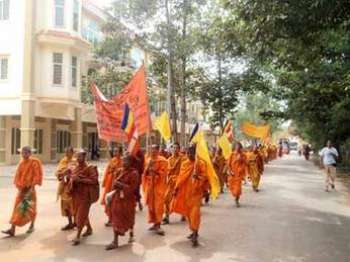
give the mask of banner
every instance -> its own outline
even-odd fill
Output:
[[[131,110],[134,114],[136,127],[140,136],[149,132],[152,128],[150,115],[150,111],[148,98],[146,80],[146,74],[144,64],[135,74],[131,80],[125,88],[118,94],[114,98],[113,96],[113,100],[117,106],[118,110],[117,115],[120,116],[119,122],[121,121],[121,117],[123,114],[125,102],[129,105]]]
[[[135,74],[126,87],[117,95],[110,100],[107,100],[97,87],[96,85],[92,85],[92,91],[94,98],[99,138],[109,142],[126,142],[127,138],[125,133],[121,128],[122,121],[124,113],[124,107],[126,103],[130,106],[130,108],[134,115],[134,119],[138,134],[140,136],[151,130],[151,122],[149,105],[147,92],[145,66],[142,66]]]
[[[93,84],[91,88],[92,93],[94,98],[94,103],[96,114],[97,126],[99,138],[109,142],[126,142],[127,140],[126,134],[124,132],[121,128],[121,120],[123,116],[123,111],[118,109],[120,108],[113,101],[107,100],[95,84]]]
[[[242,132],[248,136],[256,138],[264,139],[270,135],[270,125],[256,126],[250,123],[246,122],[244,122],[241,127]]]

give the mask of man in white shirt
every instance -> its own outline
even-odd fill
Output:
[[[327,146],[322,149],[319,154],[321,156],[325,170],[326,174],[326,192],[329,192],[329,187],[330,185],[332,189],[335,189],[335,185],[336,169],[337,157],[338,159],[339,155],[336,149],[332,145],[331,141],[327,141]]]

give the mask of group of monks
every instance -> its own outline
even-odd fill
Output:
[[[174,143],[170,153],[157,145],[153,145],[147,155],[140,150],[136,155],[127,154],[121,147],[113,148],[112,156],[106,168],[102,182],[103,191],[101,195],[97,167],[86,162],[87,153],[83,150],[76,152],[71,148],[67,148],[65,157],[59,162],[56,173],[58,184],[57,196],[60,200],[61,213],[69,222],[61,229],[64,231],[76,229],[76,235],[72,242],[73,245],[79,245],[82,237],[89,237],[93,232],[89,217],[91,205],[101,199],[107,219],[105,225],[113,229],[114,236],[112,242],[106,246],[106,250],[118,249],[118,238],[129,232],[129,243],[134,242],[134,230],[136,207],[142,210],[141,191],[148,210],[148,222],[151,226],[149,230],[162,237],[165,233],[161,226],[170,223],[170,215],[175,213],[181,215],[183,221],[187,221],[190,232],[188,238],[194,247],[198,246],[198,235],[201,217],[200,210],[203,200],[209,202],[210,185],[208,179],[206,162],[196,155],[196,145],[191,145],[185,150],[180,150],[179,144]],[[254,191],[258,193],[260,179],[263,173],[265,163],[277,157],[277,149],[270,146],[253,146],[245,151],[240,143],[236,143],[235,149],[227,160],[223,156],[222,149],[218,148],[213,152],[212,161],[220,183],[221,193],[224,193],[225,186],[230,190],[239,208],[242,191],[242,184],[250,180]],[[42,185],[43,171],[41,161],[31,155],[31,147],[23,147],[21,151],[22,159],[17,168],[14,183],[18,191],[10,223],[12,228],[2,232],[10,236],[14,236],[16,228],[30,223],[27,233],[33,233],[36,214],[36,196],[35,187]]]

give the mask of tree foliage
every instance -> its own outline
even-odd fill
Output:
[[[349,137],[350,109],[349,99],[350,39],[350,1],[326,1],[322,0],[290,1],[266,0],[250,0],[234,1],[223,0],[223,5],[230,13],[229,18],[224,22],[228,37],[226,38],[228,46],[236,45],[237,35],[240,43],[244,43],[243,49],[245,54],[255,66],[274,76],[276,83],[270,87],[271,96],[285,101],[286,109],[282,112],[270,112],[270,115],[281,116],[296,122],[298,132],[317,147],[323,145],[326,139],[330,139],[340,144]]]

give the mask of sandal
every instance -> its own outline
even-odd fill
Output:
[[[82,234],[82,237],[87,237],[92,235],[93,234],[92,230],[88,230]]]
[[[81,245],[80,244],[80,239],[75,239],[72,241],[72,245],[75,246]]]
[[[1,230],[2,233],[7,235],[11,237],[14,237],[15,234],[13,230],[9,229],[10,230],[2,231]]]
[[[113,250],[118,248],[118,244],[114,242],[112,242],[112,243],[106,246],[105,249],[107,251]]]

